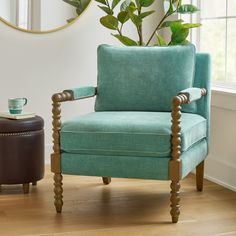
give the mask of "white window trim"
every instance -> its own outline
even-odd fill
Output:
[[[22,27],[28,30],[31,30],[31,17],[32,9],[31,11],[32,6],[31,5],[31,1],[27,0],[26,0],[27,8],[27,14],[26,27]],[[16,25],[19,27],[21,27],[20,22],[21,22],[20,15],[20,4],[19,6],[20,2],[19,1],[15,1],[16,11]]]
[[[236,82],[231,82],[223,81],[225,82],[217,81],[212,81],[212,90],[217,92],[218,93],[227,93],[232,94],[232,95],[236,93]],[[190,38],[191,36],[191,42],[193,42],[196,46],[197,51],[201,52],[200,51],[200,28],[197,28],[196,33],[194,36],[191,32]],[[191,19],[192,22],[199,22],[201,21],[200,14],[201,13],[196,13]],[[200,1],[204,1],[202,0],[191,0],[191,4],[193,4],[197,5],[198,8],[201,9],[201,6]],[[232,18],[236,18],[236,16],[234,17],[228,16],[227,19]],[[215,17],[216,19],[219,18],[223,18],[221,17]],[[225,78],[227,72],[225,70]],[[228,9],[228,6],[226,5],[226,9]],[[225,63],[227,64],[227,57]],[[226,18],[224,17],[223,17],[224,19]],[[227,4],[228,2],[225,3]],[[227,35],[227,32],[226,33]],[[226,49],[227,51],[227,48]]]

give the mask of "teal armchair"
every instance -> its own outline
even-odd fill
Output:
[[[171,214],[173,223],[178,222],[180,211],[180,181],[196,168],[197,191],[202,191],[203,183],[204,161],[208,153],[210,92],[210,57],[206,54],[196,54],[194,45],[166,47],[121,47],[102,45],[98,49],[98,76],[97,87],[87,87],[65,90],[52,96],[53,106],[53,153],[51,157],[51,166],[54,177],[55,206],[58,213],[62,211],[63,199],[62,174],[96,176],[102,176],[104,184],[109,184],[112,177],[164,180],[171,182]],[[61,124],[60,118],[61,114],[60,106],[61,102],[72,101],[88,98],[96,96],[95,112],[73,118]]]

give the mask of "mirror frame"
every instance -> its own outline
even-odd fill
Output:
[[[78,16],[72,21],[71,22],[59,27],[49,30],[41,30],[43,31],[35,30],[29,30],[22,28],[19,27],[9,22],[0,16],[0,22],[2,22],[7,25],[10,26],[10,27],[15,29],[26,33],[41,34],[45,34],[54,32],[65,29],[66,28],[75,23],[87,10],[90,6],[93,0],[90,0],[89,4],[87,6],[82,13]]]

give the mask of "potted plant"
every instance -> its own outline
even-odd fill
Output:
[[[161,20],[157,23],[155,28],[146,42],[144,42],[143,35],[143,23],[144,19],[156,12],[155,9],[151,10],[145,10],[146,8],[150,8],[155,1],[156,0],[124,0],[126,1],[118,0],[96,0],[99,4],[100,9],[101,9],[107,14],[100,19],[100,23],[105,27],[113,31],[112,35],[118,39],[121,43],[127,46],[150,46],[152,39],[156,36],[156,41],[153,46],[181,45],[188,44],[187,38],[189,34],[189,30],[192,28],[198,27],[202,24],[196,23],[185,23],[182,19],[174,20],[169,20],[170,16],[173,16],[177,14],[192,14],[198,11],[198,9],[196,6],[189,4],[182,4],[182,0],[163,0],[164,5],[165,13]],[[136,28],[138,39],[133,39],[123,34],[123,28],[129,20]],[[159,34],[160,30],[164,28],[169,28],[171,32],[171,40],[168,42]]]

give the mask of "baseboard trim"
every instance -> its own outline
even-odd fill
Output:
[[[208,175],[204,175],[204,178],[210,181],[220,185],[235,192],[236,192],[236,187],[228,184],[222,181]]]
[[[236,167],[233,163],[229,163],[229,161],[223,160],[218,157],[214,155],[210,155],[206,160],[205,177],[207,179],[213,182],[223,186],[233,191],[236,191]]]

